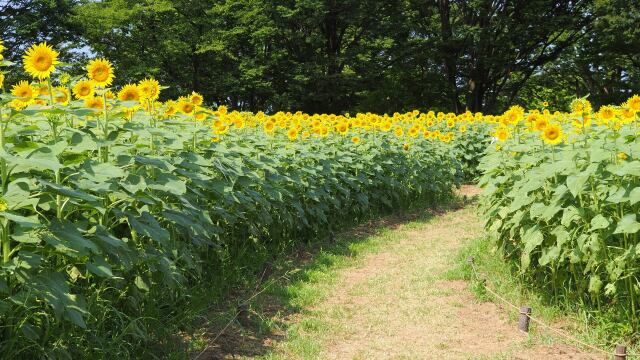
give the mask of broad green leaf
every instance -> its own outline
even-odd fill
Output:
[[[636,220],[636,214],[626,214],[618,223],[616,228],[613,234],[632,234],[638,232],[640,229],[640,224]]]

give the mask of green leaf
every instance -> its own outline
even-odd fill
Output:
[[[95,275],[105,278],[112,278],[113,274],[111,268],[104,259],[100,258],[96,258],[94,261],[86,264],[87,269]]]
[[[598,213],[591,221],[591,229],[594,230],[604,229],[608,227],[610,223],[609,222],[603,215],[599,214]]]
[[[640,224],[636,220],[636,214],[631,213],[624,215],[622,219],[618,223],[616,228],[613,234],[621,234],[619,233],[628,234],[632,234],[638,232],[640,229]]]
[[[602,288],[603,283],[599,276],[597,274],[595,275],[591,275],[590,278],[588,291],[593,294],[599,294]]]
[[[635,187],[630,193],[629,196],[629,200],[631,204],[631,205],[635,205],[636,203],[640,202],[640,186],[637,186],[639,187]]]

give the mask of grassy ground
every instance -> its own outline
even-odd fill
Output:
[[[423,210],[405,213],[370,223],[339,235],[335,242],[315,246],[277,263],[274,275],[256,291],[261,293],[249,301],[249,322],[230,321],[236,313],[235,309],[222,313],[212,313],[201,333],[192,339],[192,358],[203,359],[232,358],[295,359],[441,358],[454,359],[504,359],[555,358],[559,353],[565,359],[586,359],[593,358],[534,326],[529,336],[516,331],[517,313],[492,303],[477,283],[471,281],[470,270],[465,261],[467,256],[474,255],[481,270],[494,278],[496,288],[516,303],[532,305],[535,314],[569,331],[577,330],[573,321],[566,321],[556,309],[529,300],[529,296],[522,296],[522,289],[482,235],[482,230],[473,206],[461,207],[459,203],[437,211]]]
[[[532,307],[533,311],[532,315],[560,330],[571,335],[579,341],[612,352],[616,344],[629,344],[629,339],[614,335],[625,332],[619,328],[621,325],[612,320],[610,315],[589,313],[577,305],[566,304],[562,307],[551,305],[534,289],[517,276],[517,271],[502,259],[497,250],[488,236],[481,236],[468,243],[461,251],[458,258],[458,267],[451,273],[455,276],[461,277],[470,282],[470,288],[478,299],[494,301],[498,303],[503,302],[487,292],[486,287],[481,283],[483,278],[489,287],[511,303]],[[557,336],[550,331],[542,329],[539,325],[532,324],[532,332],[539,343],[550,344],[557,341]],[[469,257],[473,257],[480,280],[476,278],[468,261]],[[628,346],[628,353],[639,354],[640,350],[639,345]],[[585,351],[596,353],[594,349],[577,344]],[[516,320],[517,314],[511,314],[512,321]]]

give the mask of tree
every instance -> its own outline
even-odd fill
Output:
[[[462,111],[463,101],[466,108],[472,111],[494,111],[513,101],[523,86],[536,71],[541,71],[545,65],[559,58],[562,53],[589,31],[593,18],[589,11],[590,1],[512,0],[439,0],[435,1],[417,1],[416,6],[431,20],[421,21],[419,29],[424,36],[438,39],[436,45],[439,50],[448,85],[452,106],[456,112]],[[433,34],[432,22],[440,23],[438,34]]]

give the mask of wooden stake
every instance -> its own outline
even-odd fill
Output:
[[[529,332],[529,328],[530,320],[529,315],[531,315],[532,309],[531,307],[521,307],[520,310],[520,315],[518,325],[518,329],[523,332],[528,333]]]
[[[238,321],[242,326],[247,327],[251,324],[249,317],[249,309],[248,304],[239,304],[237,307],[237,313],[238,313],[237,317]]]
[[[627,356],[626,351],[626,346],[620,345],[616,345],[615,353],[614,358],[616,360],[626,360]]]

